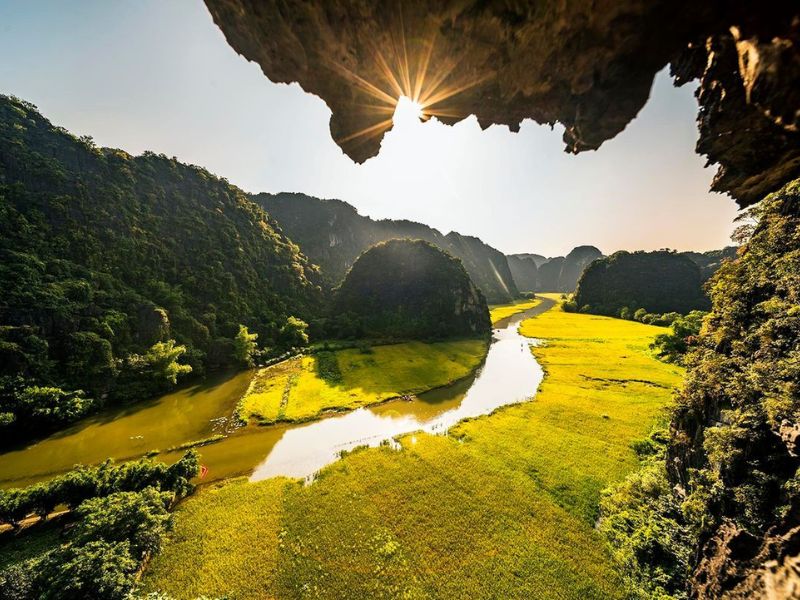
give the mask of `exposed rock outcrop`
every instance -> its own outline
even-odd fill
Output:
[[[764,600],[783,600],[800,598],[800,526],[791,524],[800,522],[800,515],[796,511],[782,523],[770,529],[763,539],[750,533],[730,522],[724,523],[705,547],[705,551],[699,566],[693,578],[693,598],[700,600],[748,600],[756,598]]]
[[[564,257],[552,257],[538,267],[538,286],[537,291],[552,292],[560,290],[559,285],[559,278],[564,261]]]
[[[571,292],[575,290],[577,283],[587,266],[595,260],[603,256],[599,249],[593,246],[584,245],[576,247],[568,253],[564,260],[559,277],[557,290],[565,292]]]
[[[322,98],[331,107],[331,136],[358,163],[377,154],[399,96],[408,96],[423,105],[425,114],[452,124],[474,113],[483,127],[501,123],[516,131],[525,117],[544,124],[562,123],[567,152],[595,149],[622,131],[646,103],[655,74],[669,63],[678,84],[699,79],[698,91],[700,138],[697,149],[720,167],[712,188],[730,193],[745,207],[800,173],[800,51],[800,6],[789,0],[769,0],[756,5],[738,0],[721,0],[699,3],[688,0],[544,1],[501,2],[451,1],[364,2],[355,0],[205,0],[209,10],[234,50],[259,64],[267,77],[276,82],[298,82],[303,89]]]
[[[535,264],[538,269],[542,264],[548,260],[545,256],[539,254],[529,253],[520,253],[511,255],[520,258],[524,258],[531,259]]]
[[[535,261],[531,258],[524,255],[508,255],[507,258],[508,265],[515,283],[520,292],[532,292],[536,291],[538,283],[538,269]]]
[[[572,249],[565,257],[561,256],[549,258],[545,258],[540,255],[516,255],[520,256],[531,256],[537,267],[537,278],[536,291],[551,292],[573,292],[581,275],[587,266],[594,260],[603,256],[599,249],[593,246],[579,246]]]

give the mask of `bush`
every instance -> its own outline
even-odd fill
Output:
[[[657,335],[651,346],[663,360],[683,365],[685,355],[691,346],[695,345],[705,317],[708,313],[701,311],[693,311],[685,316],[677,316],[672,319],[670,333]]]
[[[177,462],[170,466],[144,459],[116,465],[110,460],[96,467],[80,467],[47,481],[27,488],[0,490],[0,522],[16,527],[28,514],[35,513],[45,517],[56,506],[62,504],[74,509],[90,498],[104,497],[117,492],[138,491],[150,487],[179,496],[185,495],[193,489],[189,481],[199,472],[199,457],[195,450],[190,450]]]
[[[104,497],[93,498],[83,502],[76,511],[79,522],[71,533],[73,542],[79,545],[83,545],[99,539],[109,542],[128,542],[130,551],[133,557],[140,561],[148,553],[157,552],[160,548],[161,540],[171,523],[167,508],[171,503],[173,494],[161,492],[152,487],[148,487],[140,492],[116,492]]]
[[[301,348],[307,346],[309,341],[309,337],[307,332],[308,328],[308,324],[302,320],[291,315],[280,329],[279,338],[279,342],[285,349],[296,348]]]
[[[75,522],[74,526],[64,531],[58,545],[37,557],[13,564],[0,572],[0,597],[19,600],[100,598],[114,600],[127,598],[135,583],[136,575],[147,556],[159,551],[164,536],[171,526],[171,518],[168,509],[176,497],[184,495],[191,490],[188,480],[198,472],[198,455],[192,450],[172,466],[144,460],[117,465],[108,462],[93,468],[82,467],[49,481],[23,489],[0,491],[0,518],[15,527],[32,510],[45,517],[56,504],[65,504],[74,510],[70,516]]]
[[[106,600],[124,600],[135,583],[135,576],[140,564],[130,553],[130,545],[126,542],[107,542],[103,540],[93,540],[81,546],[69,544],[48,554],[39,564],[32,566],[33,588],[39,592],[37,596],[43,600],[84,600],[88,598],[96,598]]]

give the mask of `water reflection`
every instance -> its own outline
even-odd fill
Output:
[[[227,433],[229,421],[238,400],[245,392],[252,376],[249,371],[232,375],[221,375],[202,383],[181,389],[161,397],[127,406],[115,408],[82,420],[74,425],[46,438],[0,456],[0,487],[14,487],[27,485],[71,469],[76,464],[96,464],[108,458],[119,460],[133,459],[155,450],[163,450],[190,441],[203,439],[217,433]],[[174,453],[176,457],[183,453]]]
[[[287,429],[264,460],[253,471],[251,480],[259,480],[281,475],[293,477],[310,477],[322,467],[336,460],[341,452],[361,446],[377,446],[402,434],[417,431],[443,433],[462,419],[488,414],[501,406],[525,401],[534,395],[543,377],[542,370],[528,348],[533,341],[519,334],[519,324],[523,319],[548,309],[551,303],[546,301],[537,307],[498,323],[484,364],[475,376],[463,382],[424,394],[410,401],[396,401],[374,407],[361,408],[341,416],[332,417],[306,425]]]
[[[303,425],[248,426],[232,431],[228,425],[236,403],[247,387],[252,374],[243,373],[183,389],[150,401],[115,409],[87,419],[45,439],[0,456],[0,488],[24,486],[68,470],[78,463],[93,464],[110,457],[120,460],[136,458],[156,449],[162,450],[157,459],[170,463],[178,460],[184,451],[167,449],[186,442],[203,439],[215,433],[229,434],[224,440],[199,448],[201,459],[209,471],[203,482],[249,474],[254,481],[274,476],[309,477],[324,466],[336,460],[341,452],[363,445],[376,446],[399,435],[419,430],[442,434],[460,420],[490,413],[498,407],[526,400],[534,396],[543,374],[528,348],[532,341],[518,334],[518,325],[523,319],[546,310],[554,303],[544,299],[541,305],[497,323],[484,365],[474,376],[450,386],[423,394],[409,401],[397,400]]]

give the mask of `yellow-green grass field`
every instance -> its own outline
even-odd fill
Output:
[[[571,600],[622,598],[625,594],[602,537],[593,529],[600,490],[638,466],[630,442],[644,437],[659,418],[682,374],[678,368],[654,360],[648,350],[649,341],[663,329],[621,320],[562,312],[556,307],[524,323],[523,332],[545,341],[533,350],[547,374],[534,401],[506,407],[488,416],[461,423],[447,436],[405,435],[400,452],[387,447],[355,451],[326,469],[312,486],[280,478],[251,484],[241,480],[203,489],[176,509],[176,531],[144,575],[143,589],[165,591],[179,598],[226,594],[233,598],[526,598]]]
[[[499,321],[513,315],[530,309],[538,305],[542,301],[538,298],[532,299],[518,300],[511,303],[490,306],[490,316],[492,324],[495,324]]]
[[[297,357],[260,370],[256,375],[239,406],[239,414],[244,420],[251,419],[264,423],[310,420],[327,411],[341,411],[377,403],[389,399],[418,393],[446,385],[469,375],[479,366],[485,356],[488,342],[482,339],[471,339],[432,343],[414,342],[375,346],[366,351],[356,348],[325,352],[308,356]]]

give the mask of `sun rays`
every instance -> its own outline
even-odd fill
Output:
[[[459,94],[484,82],[486,77],[465,80],[457,75],[458,57],[451,55],[442,48],[436,48],[437,35],[433,29],[426,35],[409,42],[401,18],[399,32],[383,39],[381,47],[374,43],[370,51],[368,69],[372,74],[369,81],[340,62],[329,61],[330,67],[361,93],[364,100],[354,105],[354,109],[371,122],[368,126],[337,138],[339,144],[359,144],[382,136],[396,121],[395,113],[403,97],[409,100],[408,107],[400,106],[405,110],[403,118],[407,119],[410,113],[423,122],[433,117],[457,119],[469,116],[455,106],[446,102]]]

